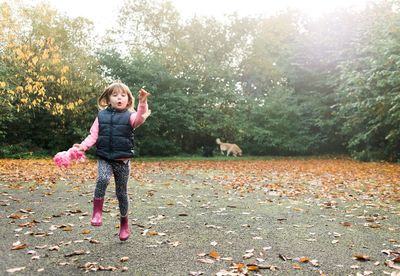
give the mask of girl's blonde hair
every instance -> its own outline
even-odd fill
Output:
[[[115,90],[119,90],[124,92],[126,93],[128,97],[128,101],[127,108],[129,111],[134,111],[134,102],[135,100],[128,86],[127,86],[121,82],[114,82],[105,88],[103,92],[100,96],[97,101],[98,106],[100,110],[104,109],[110,105],[110,97]]]

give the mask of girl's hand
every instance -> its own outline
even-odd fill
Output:
[[[82,145],[78,144],[74,144],[73,147],[74,147],[83,152],[84,152],[84,149]]]
[[[150,93],[145,90],[146,89],[141,88],[139,91],[139,102],[143,103],[146,102],[148,96],[151,95]]]

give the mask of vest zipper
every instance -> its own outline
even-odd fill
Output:
[[[109,145],[109,149],[110,157],[112,157],[113,148],[112,143],[113,126],[113,118],[115,114],[115,111],[112,111],[111,115],[110,124],[110,128]]]

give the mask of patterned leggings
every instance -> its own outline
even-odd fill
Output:
[[[119,203],[119,207],[121,216],[126,216],[128,211],[128,205],[127,184],[129,179],[130,173],[130,161],[121,161],[111,160],[107,161],[99,158],[98,163],[98,173],[94,195],[95,198],[103,198],[105,195],[107,187],[110,181],[112,175],[114,175],[115,184],[116,190],[116,195]]]

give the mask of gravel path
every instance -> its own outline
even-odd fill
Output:
[[[0,260],[1,274],[32,275],[74,275],[92,271],[106,271],[103,273],[125,273],[129,275],[247,275],[364,275],[399,275],[400,237],[400,202],[386,202],[349,200],[300,196],[296,198],[283,196],[276,191],[259,189],[252,192],[240,192],[234,189],[228,189],[215,180],[220,171],[180,171],[164,169],[146,173],[146,178],[132,178],[129,184],[131,238],[124,243],[118,240],[118,207],[113,182],[108,187],[102,227],[92,227],[90,223],[93,180],[78,184],[73,176],[49,185],[20,184],[0,182],[0,249],[2,253]]]

